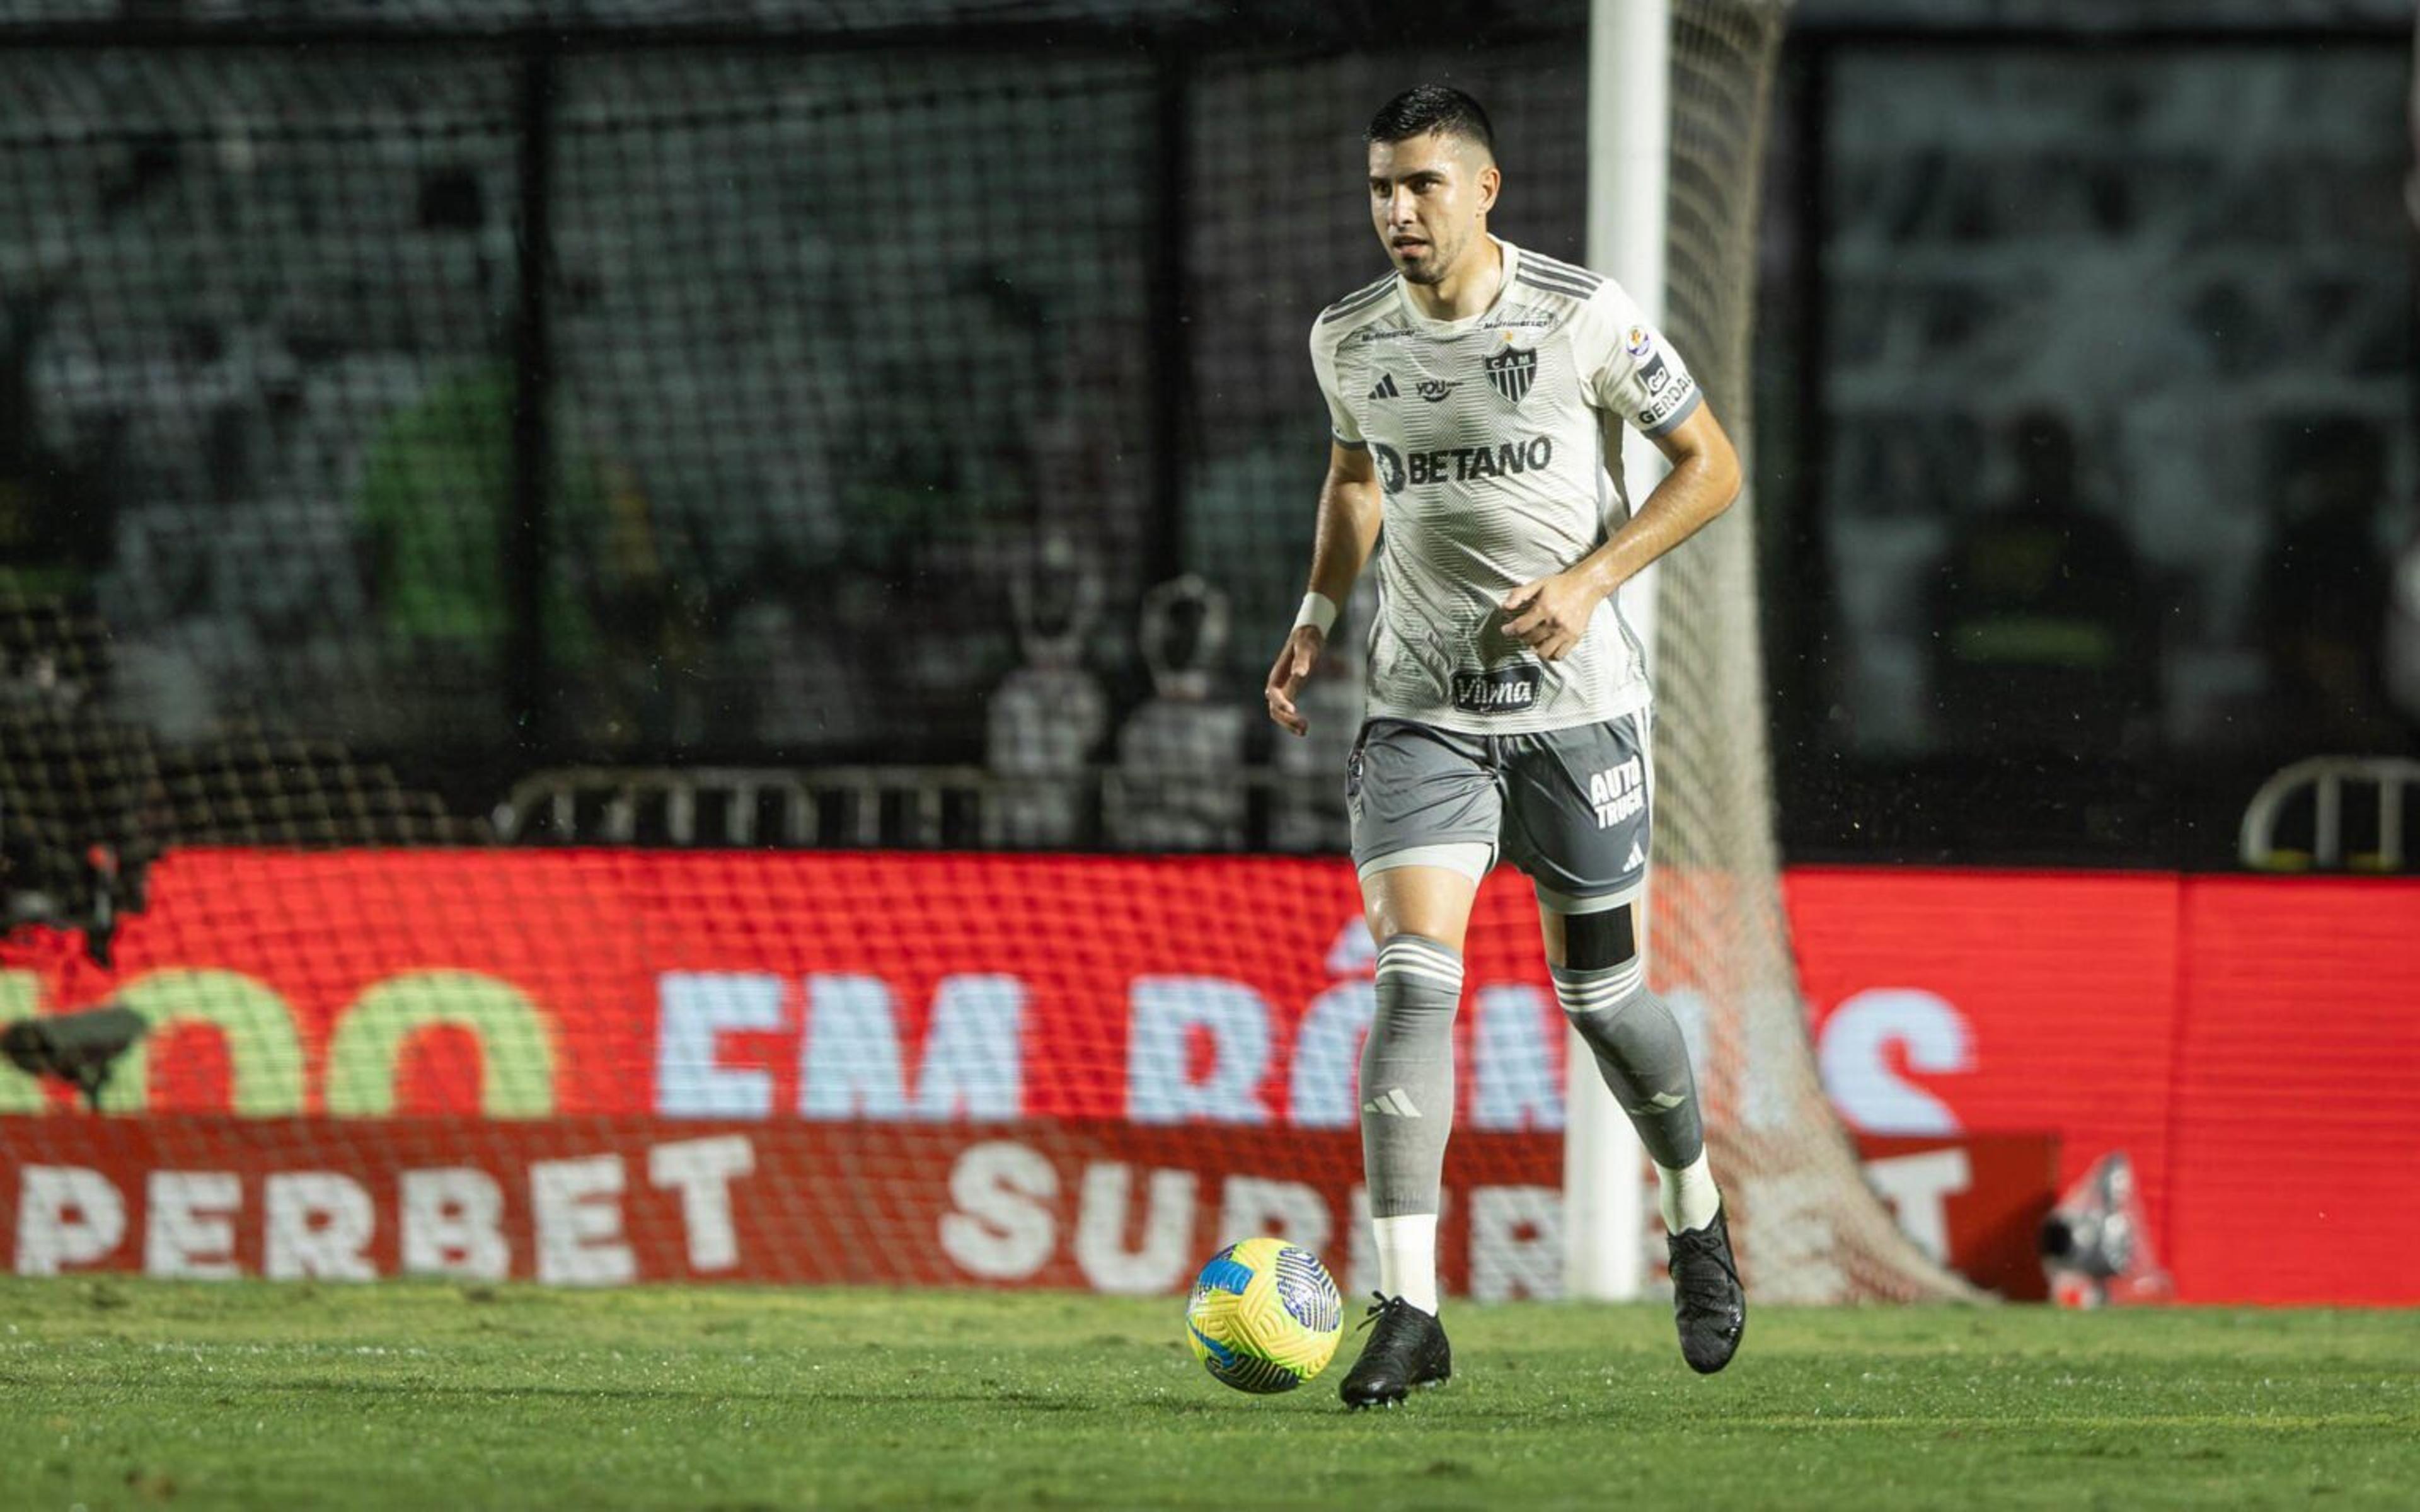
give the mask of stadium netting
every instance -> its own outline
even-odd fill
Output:
[[[0,993],[20,1065],[84,1074],[42,1084],[0,1068],[0,1219],[20,1268],[350,1276],[416,1271],[595,1282],[688,1275],[1167,1288],[1242,1225],[1334,1250],[1348,1286],[1368,1278],[1350,1080],[1373,994],[1334,792],[1358,695],[1346,676],[1316,690],[1314,740],[1273,748],[1249,695],[1298,590],[1323,448],[1303,331],[1377,264],[1359,192],[1361,119],[1408,81],[1445,77],[1489,102],[1509,170],[1502,233],[1581,261],[1587,88],[1578,7],[1443,9],[1434,47],[1219,7],[827,7],[809,27],[751,6],[219,6],[120,32],[91,6],[18,7],[0,50],[0,513],[10,639],[0,774],[12,924]],[[1694,1032],[1750,1279],[1770,1299],[1913,1295],[1949,1289],[1866,1189],[1809,1058],[1777,892],[1746,507],[1673,559],[1663,587],[1656,970]],[[970,770],[975,817],[935,832],[990,856],[499,847],[481,807],[531,767]],[[1444,1253],[1451,1284],[1486,1297],[1556,1290],[1563,1041],[1522,889],[1497,878],[1474,925]],[[1747,308],[1759,143],[1784,7],[1757,0],[1686,0],[1676,8],[1668,329],[1745,446]],[[752,836],[760,786],[665,801],[722,806],[715,834]]]

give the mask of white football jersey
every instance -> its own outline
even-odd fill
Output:
[[[1423,317],[1393,274],[1328,307],[1313,328],[1311,349],[1338,444],[1371,451],[1385,497],[1378,564],[1382,601],[1371,639],[1368,713],[1474,733],[1526,733],[1609,720],[1647,706],[1651,696],[1641,647],[1608,597],[1572,653],[1549,664],[1503,632],[1502,598],[1516,586],[1577,563],[1628,519],[1630,505],[1621,474],[1621,425],[1658,437],[1685,421],[1702,400],[1688,368],[1613,281],[1498,239],[1506,273],[1498,297],[1485,313],[1452,323]]]

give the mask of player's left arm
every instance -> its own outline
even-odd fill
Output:
[[[1700,403],[1685,421],[1653,439],[1673,468],[1630,519],[1601,547],[1564,571],[1520,585],[1504,599],[1508,633],[1547,661],[1558,660],[1578,645],[1598,606],[1624,582],[1684,541],[1730,506],[1741,489],[1741,471],[1736,452],[1710,407]]]

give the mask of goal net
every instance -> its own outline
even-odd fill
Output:
[[[1816,1074],[1780,892],[1756,567],[1754,491],[1663,563],[1659,587],[1655,949],[1661,985],[1699,1017],[1711,1144],[1718,1171],[1728,1172],[1743,1213],[1743,1265],[1761,1296],[1779,1302],[1953,1295],[1966,1288],[1908,1242],[1864,1179],[1847,1135]],[[1773,76],[1788,7],[1784,0],[1677,0],[1673,19],[1665,323],[1744,453],[1754,455],[1749,359],[1760,171]]]
[[[349,7],[331,0],[160,22],[150,41],[30,6],[0,57],[0,813],[9,933],[0,964],[0,1235],[18,1272],[899,1282],[1167,1290],[1239,1231],[1277,1232],[1326,1250],[1349,1286],[1371,1279],[1352,1076],[1375,995],[1335,795],[1357,693],[1347,676],[1317,688],[1312,741],[1270,747],[1249,696],[1298,587],[1323,442],[1302,335],[1320,306],[1372,276],[1357,127],[1407,82],[1443,76],[1490,102],[1512,166],[1504,234],[1580,259],[1587,83],[1568,19],[1432,52],[1210,21],[1143,46],[1097,6],[826,8],[807,30],[735,7]],[[1909,1296],[1943,1288],[1869,1195],[1812,1071],[1778,903],[1745,507],[1675,559],[1664,583],[1657,970],[1694,1026],[1750,1278],[1769,1297]],[[1557,1292],[1565,1044],[1524,887],[1492,879],[1473,924],[1442,1257],[1450,1288],[1484,1298]],[[1742,443],[1756,160],[1781,8],[1690,1],[1676,8],[1668,327]],[[548,834],[643,844],[519,844],[490,809],[534,765],[607,768]],[[930,808],[941,851],[836,849],[887,831],[896,805]],[[803,768],[845,764],[871,798],[821,808]]]

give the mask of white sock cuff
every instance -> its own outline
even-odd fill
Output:
[[[1669,1233],[1702,1227],[1713,1220],[1720,1205],[1720,1193],[1712,1176],[1708,1153],[1702,1149],[1697,1158],[1684,1167],[1675,1168],[1657,1165],[1660,1213]]]
[[[1564,967],[1549,967],[1557,996],[1566,1013],[1575,1014],[1613,1007],[1638,991],[1644,982],[1644,958],[1636,957],[1618,966],[1590,970],[1575,970]]]
[[[1441,943],[1419,934],[1399,933],[1390,937],[1378,950],[1375,976],[1381,980],[1399,975],[1448,987],[1459,994],[1464,977],[1463,957]]]
[[[1380,1273],[1380,1290],[1389,1296],[1398,1296],[1433,1316],[1438,1311],[1435,1255],[1436,1213],[1420,1213],[1374,1218],[1373,1224]]]

